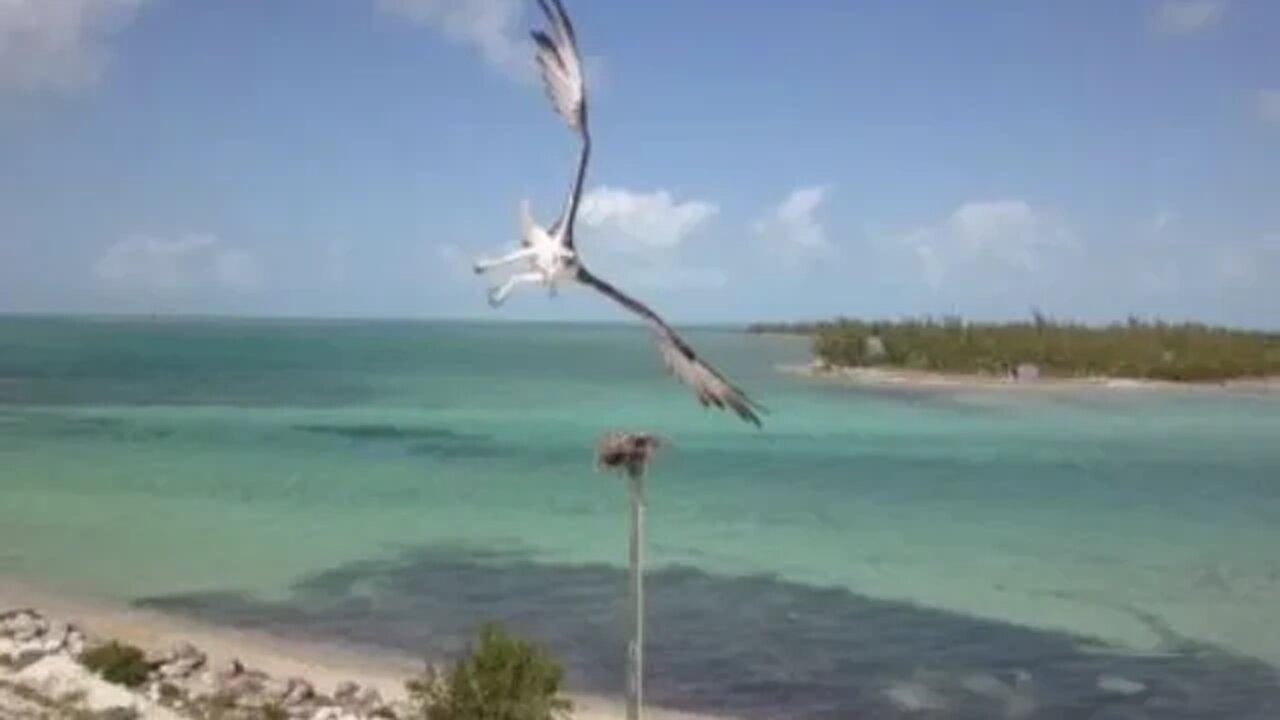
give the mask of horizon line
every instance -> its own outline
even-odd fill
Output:
[[[13,311],[0,309],[0,319],[93,320],[127,321],[282,322],[307,322],[466,323],[510,325],[521,324],[564,325],[645,325],[642,320],[626,319],[527,318],[430,315],[291,315],[195,313],[156,312],[152,313],[122,311],[114,312],[67,312]],[[687,327],[740,327],[744,329],[757,321],[701,321],[678,323]]]
[[[0,309],[0,319],[88,320],[153,322],[172,321],[270,323],[295,322],[339,323],[344,322],[389,323],[467,323],[501,325],[644,326],[644,322],[637,319],[533,318],[527,317],[464,315],[405,315],[247,314],[115,311],[97,312],[19,311]],[[730,328],[748,330],[756,326],[795,326],[827,324],[847,320],[868,323],[896,323],[931,319],[937,321],[954,317],[974,324],[1023,324],[1027,320],[1011,317],[1002,320],[967,317],[953,313],[902,315],[895,317],[873,316],[856,316],[839,313],[822,319],[672,321],[673,326],[689,328]],[[1093,322],[1082,321],[1065,316],[1044,315],[1052,323],[1105,327],[1126,323],[1131,318],[1148,324],[1161,323],[1169,325],[1199,325],[1211,328],[1254,332],[1271,335],[1280,331],[1263,325],[1234,324],[1185,318],[1180,320],[1128,313],[1124,318]]]

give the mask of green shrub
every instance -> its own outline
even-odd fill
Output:
[[[497,624],[487,624],[480,629],[479,644],[468,648],[467,654],[442,674],[430,667],[423,677],[410,680],[405,686],[421,720],[550,720],[569,717],[572,707],[570,702],[560,694],[564,670],[544,650],[508,634]]]
[[[107,681],[130,687],[137,687],[143,684],[147,679],[150,669],[142,650],[134,646],[113,641],[87,650],[79,657],[80,662],[90,670],[100,675]]]

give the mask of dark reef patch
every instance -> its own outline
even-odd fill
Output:
[[[658,568],[648,575],[647,694],[654,704],[752,718],[917,718],[923,706],[935,706],[926,716],[962,720],[1001,718],[1048,720],[1121,718],[1258,720],[1280,717],[1280,682],[1271,666],[1206,645],[1183,641],[1175,654],[1128,654],[1096,639],[1038,630],[902,603],[872,599],[841,589],[801,585],[769,576],[731,577],[687,567]],[[145,598],[137,604],[206,620],[281,634],[355,642],[431,656],[448,656],[461,650],[478,623],[495,618],[549,646],[565,662],[576,689],[615,695],[623,693],[625,572],[611,566],[544,563],[528,555],[453,548],[425,548],[388,558],[350,563],[300,580],[285,601],[265,601],[232,591]],[[1123,678],[1131,692],[1117,692],[1104,678]]]

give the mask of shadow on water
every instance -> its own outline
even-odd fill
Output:
[[[317,435],[338,437],[363,447],[384,444],[412,455],[423,455],[441,458],[489,458],[501,455],[501,449],[490,436],[467,433],[461,433],[444,428],[432,427],[409,427],[384,424],[334,425],[313,424],[293,426],[293,430]]]
[[[901,603],[869,599],[847,591],[790,583],[770,576],[730,577],[685,567],[652,570],[648,576],[647,694],[656,705],[754,718],[901,718],[1115,720],[1204,718],[1246,720],[1280,717],[1280,682],[1270,666],[1212,647],[1181,641],[1175,652],[1158,655],[1126,653],[1092,639],[1031,629]],[[273,633],[353,642],[435,657],[459,653],[479,622],[496,619],[547,645],[565,662],[575,689],[618,696],[623,692],[625,572],[609,566],[549,564],[523,555],[450,548],[426,548],[383,559],[351,563],[301,579],[283,601],[265,601],[237,592],[214,592],[139,599],[140,606]]]

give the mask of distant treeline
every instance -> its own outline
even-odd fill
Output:
[[[822,361],[837,366],[887,366],[952,373],[1005,375],[1026,364],[1034,365],[1040,374],[1048,376],[1096,376],[1191,381],[1206,381],[1280,375],[1280,334],[1241,330],[1194,323],[1149,322],[1132,318],[1124,323],[1096,326],[1054,321],[1036,312],[1028,322],[976,323],[953,318],[874,322],[840,318],[831,322],[756,324],[749,327],[750,332],[812,335],[814,354]]]

